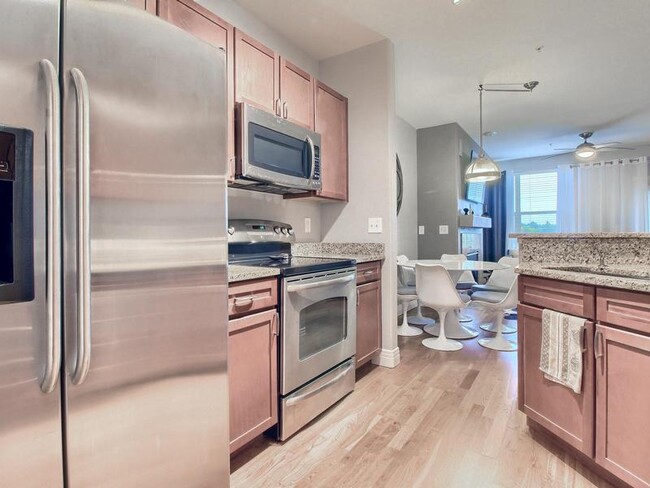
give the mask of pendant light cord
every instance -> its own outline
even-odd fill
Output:
[[[479,136],[480,142],[480,151],[479,158],[484,156],[483,143],[483,115],[482,106],[483,88],[483,84],[479,85],[479,95],[480,107],[479,114],[480,114],[479,118],[480,132]]]

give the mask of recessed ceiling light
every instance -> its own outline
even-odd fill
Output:
[[[452,0],[453,5],[459,5],[462,1],[463,0]]]

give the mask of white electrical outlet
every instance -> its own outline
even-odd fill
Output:
[[[304,227],[305,233],[310,233],[311,231],[311,218],[305,218],[304,225]]]
[[[368,221],[368,233],[371,233],[378,234],[382,233],[382,218],[369,218]]]
[[[444,235],[449,234],[449,226],[447,225],[440,225],[439,228],[439,233],[440,235]]]
[[[425,235],[425,226],[418,226],[418,234],[421,235]]]

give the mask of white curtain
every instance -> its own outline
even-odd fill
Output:
[[[559,167],[558,172],[558,226],[560,232],[648,232],[648,165],[647,158],[628,159]]]

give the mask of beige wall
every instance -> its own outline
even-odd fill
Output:
[[[397,240],[395,150],[396,121],[394,99],[394,52],[392,42],[386,40],[322,61],[319,67],[320,79],[349,98],[349,172],[350,184],[349,203],[336,203],[323,205],[321,218],[322,234],[324,242],[379,242],[385,244],[386,258],[382,271],[383,325],[382,339],[383,343],[379,364],[392,367],[399,362],[395,317],[397,313],[395,301],[396,291],[396,262]],[[381,217],[383,221],[383,234],[369,234],[367,230],[369,217]]]
[[[407,255],[410,258],[417,258],[417,164],[417,130],[401,118],[397,116],[396,123],[396,145],[402,169],[404,186],[402,207],[397,219],[397,255]]]
[[[282,196],[249,191],[245,190],[229,189],[228,194],[229,218],[256,218],[279,221],[289,223],[295,228],[297,239],[301,241],[319,241],[321,237],[320,220],[320,205],[315,202],[292,200],[283,200]],[[290,60],[300,67],[316,76],[318,72],[318,62],[290,42],[240,6],[232,0],[196,0],[202,5],[235,26]],[[308,216],[311,220],[311,233],[304,233],[305,225],[303,220]]]

